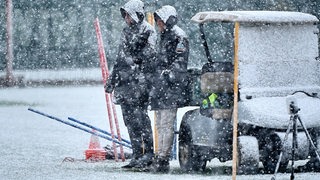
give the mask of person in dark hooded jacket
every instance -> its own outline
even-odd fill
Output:
[[[124,6],[120,8],[121,15],[125,20],[128,26],[123,29],[118,55],[113,70],[106,83],[106,92],[111,93],[113,90],[116,102],[121,105],[124,122],[127,128],[131,143],[132,146],[133,156],[129,164],[122,168],[134,168],[132,167],[142,168],[151,164],[154,155],[153,148],[153,139],[151,123],[147,113],[148,99],[148,84],[147,80],[150,79],[152,71],[150,67],[155,57],[155,45],[157,36],[156,35],[154,27],[147,23],[144,19],[144,5],[142,1],[138,0],[129,0]]]
[[[181,28],[177,26],[177,16],[176,9],[171,6],[167,5],[155,11],[154,16],[155,21],[161,34],[160,35],[159,47],[155,64],[156,70],[154,76],[153,88],[150,94],[151,98],[150,106],[152,110],[155,110],[156,122],[156,126],[158,134],[158,151],[156,152],[156,156],[152,166],[154,171],[159,172],[169,172],[169,160],[172,148],[174,136],[174,124],[176,121],[177,108],[185,106],[188,100],[187,95],[188,80],[187,69],[189,50],[189,42],[186,33]]]

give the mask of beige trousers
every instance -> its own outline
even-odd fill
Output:
[[[166,158],[170,157],[172,149],[174,136],[174,124],[176,119],[177,109],[175,108],[173,109],[169,109],[159,110],[155,112],[156,120],[156,127],[158,134],[158,151],[155,153],[157,154],[161,157],[165,157]]]

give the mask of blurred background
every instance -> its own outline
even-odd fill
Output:
[[[93,22],[97,16],[99,19],[107,58],[110,68],[115,60],[118,49],[119,39],[121,31],[125,24],[120,14],[119,9],[127,0],[121,0],[117,1],[111,0],[72,0],[68,1],[52,0],[20,0],[18,1],[6,0],[0,3],[0,49],[0,79],[4,77],[8,66],[7,49],[8,35],[7,31],[8,27],[6,11],[10,10],[7,4],[12,3],[11,15],[12,37],[12,69],[16,71],[23,70],[61,70],[91,68],[99,68],[99,61],[97,43]],[[190,39],[190,49],[191,47],[189,66],[195,67],[202,63],[198,59],[205,59],[205,54],[201,46],[199,31],[197,25],[189,19],[199,11],[248,10],[265,10],[296,11],[308,13],[320,18],[320,0],[199,0],[144,0],[146,12],[152,12],[164,5],[168,4],[176,7],[179,17],[178,25],[185,30]],[[230,47],[230,41],[218,40],[224,33],[224,39],[231,36],[227,34],[232,32],[232,27],[230,32],[211,32],[206,35],[211,37],[216,45],[213,48],[224,46]],[[213,59],[230,55],[226,52],[216,51],[213,50]]]

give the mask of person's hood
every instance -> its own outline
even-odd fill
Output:
[[[122,7],[120,9],[121,14],[124,19],[125,15],[125,12],[127,12],[136,23],[139,23],[143,21],[144,17],[144,3],[142,1],[138,0],[130,0]]]
[[[166,5],[155,11],[154,16],[155,18],[159,18],[164,22],[166,26],[173,27],[177,22],[177,13],[175,8],[169,5]]]

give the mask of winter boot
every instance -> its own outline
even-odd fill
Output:
[[[134,158],[132,158],[130,162],[128,162],[130,163],[121,167],[121,168],[128,169],[130,169],[138,165],[138,160]]]
[[[169,158],[163,157],[156,157],[153,162],[151,166],[150,170],[155,173],[168,173],[170,169],[169,160]]]
[[[141,148],[140,144],[139,139],[135,138],[132,136],[129,138],[131,139],[132,153],[132,158],[128,165],[122,166],[122,168],[129,169],[130,169],[138,165],[138,159],[142,156],[141,152]]]
[[[138,168],[146,168],[146,167],[151,165],[153,161],[153,155],[154,157],[153,153],[149,153],[145,154],[139,158],[137,160],[137,164],[133,167]]]

